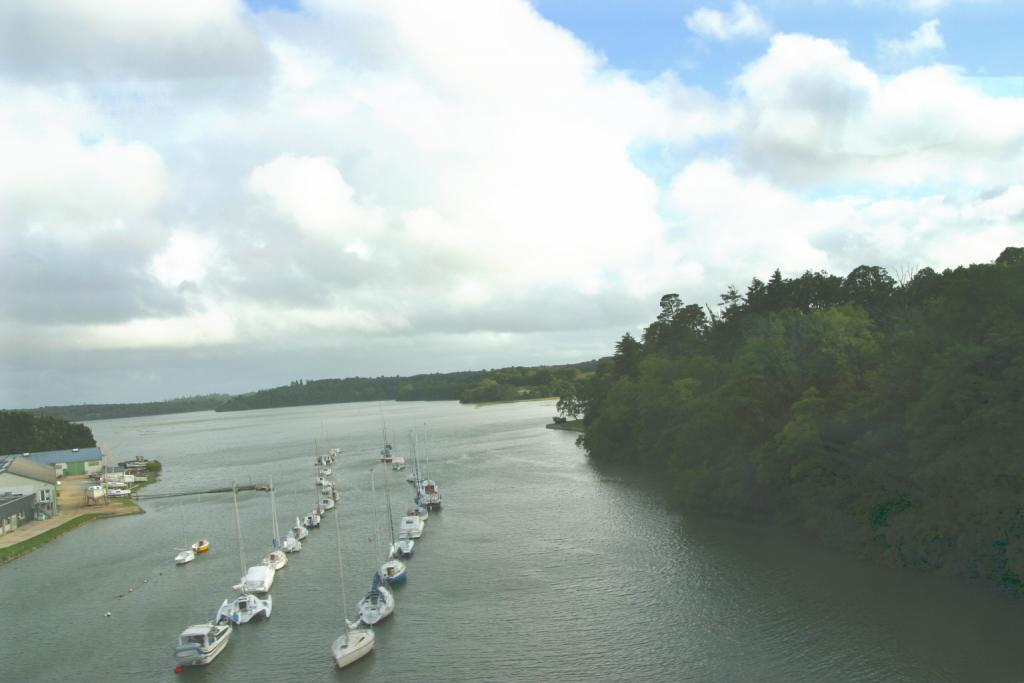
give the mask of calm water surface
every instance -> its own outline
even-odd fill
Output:
[[[276,578],[272,619],[238,627],[227,649],[211,666],[174,676],[172,648],[182,627],[211,618],[241,571],[230,494],[144,500],[147,514],[92,523],[0,569],[0,681],[385,681],[1024,681],[1024,611],[1019,603],[949,582],[867,566],[821,551],[783,532],[680,515],[667,507],[657,488],[634,477],[595,470],[574,445],[574,434],[543,429],[554,409],[553,401],[473,407],[437,402],[333,405],[221,414],[205,413],[91,422],[97,439],[117,461],[139,455],[164,462],[163,478],[146,493],[186,491],[274,478],[281,525],[312,509],[314,440],[343,448],[334,472],[342,491],[341,504]],[[381,555],[374,542],[370,471],[381,442],[381,410],[399,454],[408,455],[408,430],[427,430],[420,453],[445,494],[445,510],[432,516],[409,564],[409,582],[396,590],[397,612],[377,629],[376,651],[343,672],[334,668],[329,646],[344,623],[332,515],[340,516],[348,614],[367,587]],[[239,500],[247,562],[254,563],[271,548],[271,507],[267,493],[244,492]],[[173,565],[175,550],[201,534],[212,539],[212,552],[183,568]],[[400,474],[390,479],[396,519],[411,501],[411,488]],[[382,471],[378,470],[378,513],[383,516]]]

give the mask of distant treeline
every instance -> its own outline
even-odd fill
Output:
[[[94,447],[96,443],[90,429],[84,425],[71,423],[63,419],[47,416],[36,416],[26,411],[0,410],[0,454],[11,454]]]
[[[36,415],[61,417],[68,420],[80,421],[190,412],[216,409],[231,399],[231,394],[209,394],[207,395],[191,396],[156,402],[113,404],[89,404],[58,406],[45,406],[29,411]]]
[[[217,411],[228,411],[365,401],[396,400],[400,401],[421,400],[458,400],[467,403],[557,396],[572,388],[566,383],[573,381],[583,373],[596,367],[596,360],[584,363],[562,366],[516,367],[488,370],[387,377],[310,380],[296,380],[287,385],[237,396],[217,407]]]
[[[581,441],[593,459],[652,468],[673,481],[678,501],[704,511],[782,519],[799,524],[825,540],[903,566],[1022,587],[1024,567],[1024,248],[1007,248],[994,263],[937,272],[926,268],[897,281],[883,268],[862,265],[843,278],[817,271],[786,279],[777,270],[767,283],[754,278],[744,293],[730,287],[716,311],[666,295],[661,300],[661,312],[637,340],[627,333],[616,345],[614,358],[601,364],[592,378],[561,398],[558,409],[567,417],[582,415],[586,430]]]
[[[366,401],[453,400],[469,403],[554,397],[573,392],[573,383],[589,376],[597,368],[597,360],[569,365],[500,368],[502,369],[387,377],[308,380],[296,380],[287,385],[240,395],[212,394],[179,398],[159,402],[115,404],[90,404],[40,407],[27,412],[40,416],[51,416],[77,421],[132,417],[210,410],[229,411]]]

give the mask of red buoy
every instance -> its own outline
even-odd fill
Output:
[[[183,669],[182,665],[177,665],[174,670],[174,674],[178,674],[182,673]]]

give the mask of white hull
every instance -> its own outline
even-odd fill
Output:
[[[179,565],[186,564],[195,560],[196,555],[194,551],[190,550],[186,550],[178,553],[175,558],[175,563]]]
[[[359,602],[357,608],[362,622],[368,625],[374,625],[389,616],[394,611],[395,603],[394,598],[389,589],[383,586],[378,586]]]
[[[350,629],[347,634],[338,637],[332,645],[332,653],[338,668],[343,668],[362,658],[373,650],[375,642],[375,635],[371,629]]]
[[[201,624],[189,627],[179,636],[179,643],[174,652],[176,660],[181,664],[187,666],[200,666],[209,664],[223,651],[229,641],[232,630],[230,625]]]
[[[275,571],[272,567],[261,564],[249,568],[242,580],[235,588],[244,592],[251,593],[266,593],[270,591],[275,577]]]
[[[252,595],[242,594],[233,599],[225,600],[218,611],[217,618],[217,623],[244,624],[259,616],[269,620],[272,610],[272,597],[268,595],[262,599]]]
[[[424,529],[424,521],[417,516],[406,516],[401,519],[399,529],[399,537],[407,539],[417,539],[421,537]]]
[[[263,557],[262,564],[270,567],[276,571],[283,569],[288,564],[288,559],[284,551],[276,550]]]
[[[300,552],[302,548],[301,542],[293,536],[289,535],[282,540],[281,549],[286,553]]]

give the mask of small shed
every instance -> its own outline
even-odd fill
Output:
[[[0,493],[0,536],[15,530],[26,523],[30,522],[34,518],[35,508],[35,494]]]

